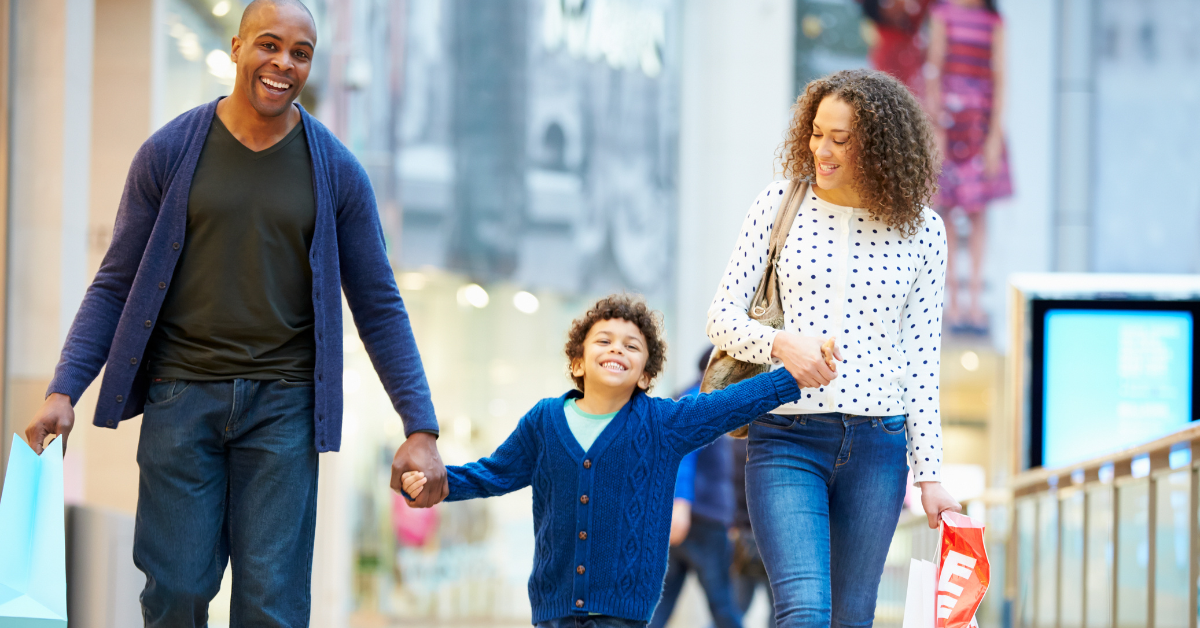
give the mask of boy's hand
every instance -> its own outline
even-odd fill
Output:
[[[674,499],[669,544],[672,546],[677,546],[685,540],[690,530],[691,516],[691,503],[685,499]]]
[[[830,370],[836,372],[836,359],[840,360],[840,350],[835,343],[835,337],[829,337],[821,346],[822,356]]]
[[[424,486],[428,481],[423,472],[418,471],[409,471],[402,474],[402,488],[407,498],[410,503],[416,500],[423,490]]]

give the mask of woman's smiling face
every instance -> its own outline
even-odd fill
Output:
[[[809,148],[814,157],[817,188],[829,192],[837,192],[838,196],[847,195],[856,200],[858,195],[854,190],[854,175],[849,151],[853,116],[852,107],[835,96],[828,96],[821,101],[813,120],[812,134],[809,141]],[[826,199],[838,204],[858,206],[851,203]]]

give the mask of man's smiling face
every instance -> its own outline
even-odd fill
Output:
[[[308,12],[301,6],[287,2],[272,3],[267,2],[253,8],[243,21],[238,37],[234,38],[231,58],[237,63],[235,90],[240,90],[258,113],[265,117],[274,117],[285,113],[302,90],[309,74],[316,40],[315,26]]]

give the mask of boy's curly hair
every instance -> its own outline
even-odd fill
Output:
[[[568,360],[568,368],[577,360],[583,358],[583,344],[591,328],[597,323],[605,320],[620,319],[635,324],[645,338],[648,356],[644,372],[649,378],[652,386],[655,378],[661,373],[666,361],[667,346],[663,334],[661,313],[650,308],[641,295],[617,294],[600,299],[580,318],[574,320],[570,329],[565,349]],[[584,390],[584,379],[570,374],[580,392]]]
[[[836,97],[854,110],[849,145],[855,177],[856,190],[873,217],[898,230],[905,237],[914,236],[923,219],[923,206],[928,204],[936,191],[941,168],[930,121],[918,101],[902,83],[883,72],[859,69],[842,71],[811,81],[799,97],[793,109],[793,117],[779,154],[784,175],[789,179],[815,181],[814,157],[809,147],[813,122],[819,105],[826,97]]]

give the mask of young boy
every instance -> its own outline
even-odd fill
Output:
[[[540,402],[521,419],[515,431],[490,457],[462,466],[448,466],[449,500],[454,501],[505,494],[532,485],[536,548],[529,588],[534,623],[540,628],[590,627],[597,628],[646,626],[661,595],[666,566],[676,473],[682,457],[723,434],[801,396],[798,384],[786,370],[778,369],[716,392],[674,401],[645,395],[664,365],[666,348],[657,315],[638,297],[615,295],[601,300],[571,326],[566,351],[577,390]],[[402,486],[410,498],[418,497],[426,480],[420,472],[403,475]]]

